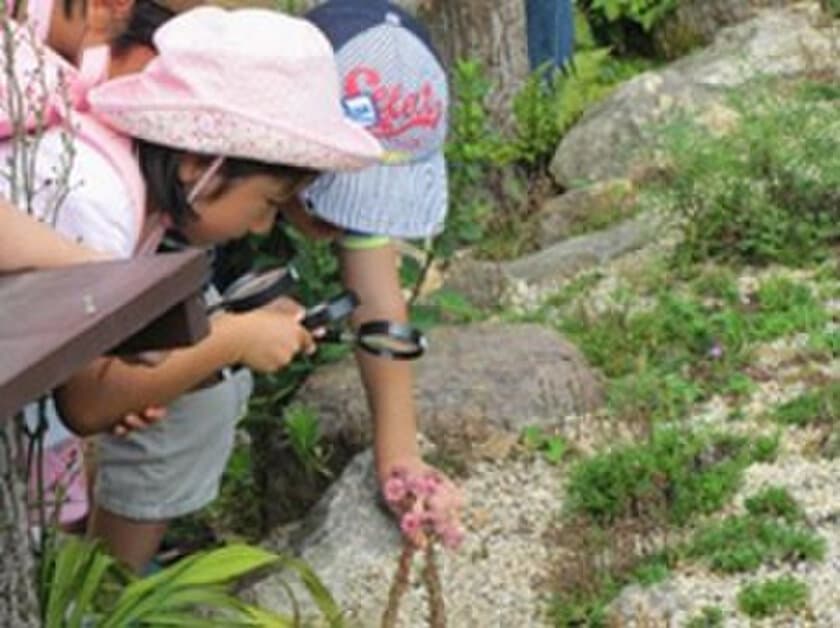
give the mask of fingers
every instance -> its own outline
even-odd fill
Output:
[[[166,407],[149,407],[141,413],[130,413],[124,416],[112,429],[112,435],[123,437],[133,431],[146,429],[166,417]]]
[[[296,301],[283,295],[270,303],[267,307],[282,312],[295,316],[296,320],[300,321],[304,318],[306,311],[304,307]]]
[[[168,352],[164,351],[148,351],[122,357],[123,361],[130,363],[150,366],[154,366],[164,361],[168,355]]]
[[[431,539],[438,539],[447,549],[456,549],[462,541],[464,535],[460,520],[460,514],[463,503],[463,496],[460,490],[447,478],[437,471],[421,463],[415,471],[397,468],[391,471],[383,486],[383,493],[387,502],[398,517],[401,530],[407,539],[419,547],[423,546]]]

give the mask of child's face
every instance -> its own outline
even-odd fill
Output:
[[[213,192],[222,186],[221,181],[209,184],[206,191],[200,194],[193,204],[193,208],[198,215],[197,220],[187,220],[182,231],[191,243],[198,245],[214,244],[239,238],[251,234],[266,234],[273,228],[278,213],[284,204],[295,197],[309,182],[303,181],[292,184],[287,180],[264,174],[259,174],[238,178],[227,183],[220,192]]]

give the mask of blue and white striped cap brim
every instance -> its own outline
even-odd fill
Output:
[[[316,215],[338,226],[359,233],[383,235],[407,239],[420,239],[437,234],[443,229],[448,207],[448,193],[446,163],[442,153],[438,152],[424,160],[401,165],[374,166],[356,173],[333,173],[322,175],[306,191],[305,196]]]

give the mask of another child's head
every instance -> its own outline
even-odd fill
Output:
[[[325,174],[306,192],[315,215],[347,230],[406,238],[424,238],[435,234],[443,228],[448,207],[447,176],[443,151],[446,132],[449,99],[446,74],[423,26],[403,10],[386,0],[330,0],[308,12],[307,17],[323,31],[335,48],[342,84],[342,105],[347,114],[379,139],[386,151],[385,163],[357,173]]]
[[[292,197],[320,171],[354,169],[375,163],[381,156],[380,144],[359,126],[345,119],[339,103],[338,77],[332,50],[323,35],[308,22],[271,11],[255,9],[230,11],[203,6],[172,19],[155,33],[154,42],[159,54],[142,72],[115,79],[93,89],[89,94],[92,111],[120,131],[135,138],[151,210],[161,210],[193,243],[210,244],[270,229],[282,204]]]

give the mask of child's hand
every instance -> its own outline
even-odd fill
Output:
[[[456,550],[462,541],[464,533],[460,521],[460,516],[463,505],[463,497],[459,488],[447,477],[435,468],[428,465],[418,458],[412,458],[392,465],[388,474],[381,486],[382,491],[387,503],[399,518],[402,533],[418,547],[423,547],[431,540],[437,539],[447,548]]]
[[[145,429],[164,419],[166,415],[166,407],[153,406],[148,408],[141,412],[127,414],[115,425],[111,429],[111,433],[116,436],[121,437],[128,435],[132,431]]]
[[[230,341],[235,345],[236,362],[243,364],[258,372],[273,372],[287,365],[300,351],[310,354],[317,349],[311,334],[300,324],[305,315],[305,309],[293,300],[283,297],[263,307],[240,314],[223,314],[225,328],[231,331]]]

